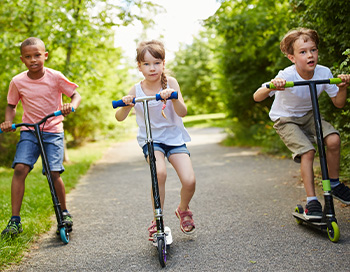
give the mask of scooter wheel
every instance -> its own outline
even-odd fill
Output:
[[[303,214],[304,211],[302,206],[299,204],[298,204],[295,209],[295,213],[296,212],[300,214]],[[303,222],[303,220],[296,218],[296,220],[297,224],[301,225]]]
[[[340,235],[340,233],[339,228],[336,222],[331,222],[331,228],[328,227],[327,230],[328,235],[329,239],[333,242],[338,242]]]
[[[69,234],[65,227],[61,227],[60,230],[60,235],[61,239],[64,244],[68,244],[69,242]]]
[[[159,261],[161,266],[164,267],[165,267],[166,263],[166,246],[163,239],[160,239],[156,242],[158,243],[157,245]]]

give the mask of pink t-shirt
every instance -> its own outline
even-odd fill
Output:
[[[22,118],[22,123],[36,123],[49,114],[53,113],[55,111],[60,110],[63,104],[62,99],[62,93],[69,97],[71,97],[78,85],[68,80],[61,72],[49,68],[45,68],[45,75],[41,78],[36,80],[30,79],[27,75],[27,71],[20,73],[13,78],[10,84],[7,99],[9,105],[17,105],[20,100],[21,100],[24,112]],[[62,116],[53,117],[48,119],[44,127],[44,131],[54,133],[63,132],[63,122],[64,117]],[[29,130],[25,127],[22,127],[21,130]]]

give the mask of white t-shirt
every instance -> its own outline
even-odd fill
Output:
[[[272,121],[276,121],[279,117],[301,117],[303,116],[312,109],[311,97],[309,88],[308,84],[304,86],[298,86],[287,88],[283,91],[273,91],[268,94],[272,97],[275,94],[275,98],[270,111],[269,115]],[[305,81],[298,73],[294,64],[283,70],[279,71],[279,72],[276,78],[282,78],[288,81]],[[315,69],[313,78],[310,80],[317,80],[333,78],[333,76],[329,68],[321,65],[317,65]],[[334,84],[316,84],[318,98],[322,92],[326,91],[329,97],[335,97],[340,89]],[[266,82],[262,85],[265,86]]]
[[[173,104],[171,100],[167,100],[166,107],[164,110],[167,119],[164,118],[161,113],[163,104],[163,101],[150,100],[148,103],[149,112],[151,128],[152,138],[155,143],[162,143],[171,146],[178,146],[182,145],[186,142],[189,142],[191,139],[188,133],[183,124],[182,118],[177,115],[174,109]],[[138,131],[137,140],[140,146],[143,147],[146,143],[147,138],[146,133],[145,123],[143,107],[143,103],[140,102],[135,104],[136,120],[139,127]],[[136,90],[136,97],[141,97],[146,96],[141,87],[141,83],[135,84]]]

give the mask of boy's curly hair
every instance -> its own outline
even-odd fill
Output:
[[[41,39],[34,37],[30,37],[26,39],[21,43],[20,50],[22,54],[22,50],[25,46],[34,45],[38,45],[42,46],[45,51],[45,44]]]
[[[280,43],[280,48],[283,54],[288,55],[293,55],[294,53],[294,48],[293,48],[295,41],[299,39],[300,37],[304,39],[304,43],[310,40],[314,42],[315,43],[317,48],[318,48],[319,42],[319,38],[318,34],[315,30],[304,28],[298,28],[296,29],[290,30],[283,38],[281,42]]]
[[[163,43],[159,41],[155,40],[150,40],[152,41],[147,41],[141,42],[138,46],[136,50],[137,54],[136,56],[136,60],[139,64],[140,63],[145,60],[144,59],[146,52],[149,52],[153,57],[157,59],[161,59],[163,62],[165,59],[165,49]],[[161,76],[161,79],[162,89],[166,89],[167,87],[167,78],[164,72],[163,72]]]

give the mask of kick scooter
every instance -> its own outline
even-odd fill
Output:
[[[304,85],[308,85],[310,90],[313,111],[319,156],[322,175],[322,181],[324,196],[324,206],[322,219],[317,221],[306,219],[303,215],[304,211],[302,205],[298,204],[292,214],[296,219],[297,223],[301,225],[303,222],[321,230],[327,230],[329,239],[333,242],[338,242],[340,234],[335,214],[333,200],[328,172],[324,143],[323,142],[323,137],[321,120],[318,102],[316,84],[338,84],[343,81],[339,78],[332,78],[332,79],[286,82],[285,87],[291,87]],[[276,87],[271,83],[265,87],[272,89]]]
[[[43,139],[42,131],[40,131],[40,125],[46,122],[49,118],[62,115],[62,111],[56,111],[53,113],[48,115],[41,120],[37,123],[33,124],[26,123],[12,124],[12,129],[16,129],[18,127],[22,127],[22,126],[34,128],[34,130],[31,130],[35,135],[37,139],[40,146],[41,155],[43,166],[49,185],[55,212],[57,221],[57,225],[59,233],[61,239],[64,244],[69,244],[69,232],[73,229],[69,229],[63,221],[63,215],[62,211],[57,195],[52,178],[50,169],[46,153],[44,146]],[[0,128],[0,133],[4,132]],[[72,108],[73,113],[75,108]]]
[[[149,161],[152,183],[152,188],[154,204],[154,212],[156,220],[157,232],[154,236],[153,244],[157,246],[159,261],[161,266],[164,267],[166,266],[167,256],[167,248],[172,242],[172,238],[170,234],[169,236],[170,230],[168,227],[164,227],[162,210],[161,208],[159,190],[156,167],[156,161],[154,153],[154,148],[151,130],[148,105],[148,101],[153,100],[162,100],[162,99],[159,93],[154,96],[150,96],[138,97],[133,99],[133,104],[139,102],[143,103],[145,123],[147,139],[146,138],[146,143],[148,147]],[[116,101],[112,101],[113,108],[128,106],[121,100]],[[173,92],[168,99],[177,99],[178,97],[177,92]]]

